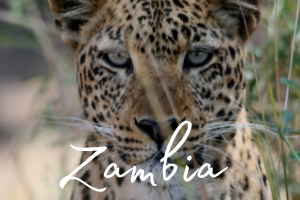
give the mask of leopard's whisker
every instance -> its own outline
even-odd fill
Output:
[[[223,155],[227,157],[237,164],[238,165],[250,175],[261,185],[261,182],[257,179],[255,175],[250,172],[246,167],[241,164],[236,160],[232,158],[232,157],[221,150],[220,149],[213,146],[208,145],[204,144],[200,144],[203,146],[207,148],[208,149],[210,149],[222,154]],[[189,142],[192,143],[194,142]]]

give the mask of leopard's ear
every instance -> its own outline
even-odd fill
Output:
[[[241,37],[245,42],[248,38],[248,35],[250,36],[257,26],[260,20],[260,5],[263,0],[212,0],[215,4],[215,9],[213,12],[215,16],[220,23],[222,25],[229,30],[237,31]]]
[[[56,19],[55,23],[57,28],[62,34],[62,40],[67,44],[74,50],[76,50],[78,46],[80,39],[80,35],[81,27],[88,22],[88,21],[97,11],[103,0],[48,0],[50,5],[51,10],[54,15]]]

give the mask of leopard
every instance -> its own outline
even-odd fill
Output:
[[[77,176],[89,185],[96,188],[106,188],[105,192],[97,192],[76,181],[70,199],[75,200],[180,200],[188,199],[225,200],[264,200],[272,198],[268,176],[263,158],[248,119],[245,105],[246,95],[246,84],[245,65],[247,54],[246,44],[259,23],[261,14],[261,0],[49,0],[50,7],[55,19],[55,24],[63,40],[73,51],[79,95],[86,123],[91,127],[87,132],[85,147],[107,147],[106,151],[96,157],[78,172]],[[165,155],[166,148],[174,131],[184,121],[192,122],[191,130],[185,142],[175,154],[168,158],[167,163],[178,163],[179,169],[170,180],[164,181],[162,174],[163,165],[161,160]],[[133,183],[130,176],[105,178],[103,173],[111,163],[117,163],[120,175],[135,166],[153,174],[157,186],[152,186],[148,180],[142,181],[139,175]],[[189,175],[206,163],[210,164],[214,174],[227,167],[229,168],[217,177],[194,178],[191,182],[182,181],[182,168],[189,167]],[[88,159],[94,152],[82,152],[80,164]],[[175,137],[174,145],[182,139],[180,134]],[[184,125],[181,131],[188,129]],[[171,167],[166,173],[172,173]]]

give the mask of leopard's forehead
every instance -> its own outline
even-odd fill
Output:
[[[113,1],[106,3],[101,10],[101,14],[95,16],[82,30],[87,39],[94,38],[91,43],[96,44],[100,50],[107,48],[128,51],[133,48],[138,52],[145,55],[150,54],[155,56],[159,60],[166,62],[177,62],[178,56],[187,51],[194,50],[211,50],[219,48],[227,41],[233,42],[234,38],[228,30],[224,29],[220,26],[212,13],[213,4],[202,0],[178,1],[177,0],[169,1],[156,0],[150,1],[132,0],[130,1]]]

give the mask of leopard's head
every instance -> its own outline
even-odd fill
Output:
[[[174,130],[180,122],[187,120],[193,124],[190,134],[179,155],[188,156],[192,150],[196,159],[200,164],[203,160],[202,153],[206,146],[231,140],[235,135],[235,131],[229,122],[236,121],[242,109],[245,98],[245,83],[244,62],[246,57],[245,42],[249,36],[254,30],[259,20],[258,0],[153,0],[149,1],[128,0],[49,0],[53,12],[56,18],[56,23],[62,34],[62,39],[75,51],[75,63],[77,75],[79,94],[87,120],[96,126],[94,137],[98,141],[105,141],[101,146],[106,145],[110,151],[117,152],[122,161],[129,165],[137,164],[152,160],[158,160],[162,157],[168,142]],[[94,142],[93,145],[101,145]]]

